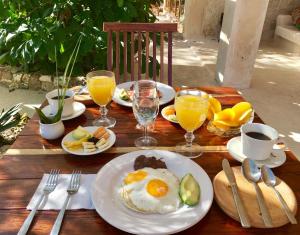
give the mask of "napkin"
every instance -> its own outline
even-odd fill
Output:
[[[72,195],[66,208],[70,210],[75,209],[94,209],[94,207],[91,198],[91,185],[95,178],[96,174],[82,174],[80,180],[80,187],[77,193]],[[67,189],[71,178],[71,174],[60,174],[59,176],[58,183],[54,191],[49,194],[42,202],[39,207],[39,210],[60,210],[62,207],[65,200],[67,196]],[[27,207],[28,210],[32,210],[36,204],[40,197],[43,192],[44,185],[45,185],[48,178],[49,174],[44,174],[42,179],[33,196]]]

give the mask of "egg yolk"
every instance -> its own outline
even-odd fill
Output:
[[[126,184],[130,184],[134,182],[137,182],[142,180],[148,175],[147,172],[140,170],[136,171],[135,171],[128,174],[124,180],[125,185]]]
[[[168,191],[168,185],[163,181],[159,179],[153,179],[149,181],[147,185],[147,192],[151,195],[155,197],[161,197],[166,195]]]

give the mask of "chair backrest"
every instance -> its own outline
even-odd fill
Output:
[[[149,51],[150,37],[152,34],[153,51],[152,55],[154,59],[152,61],[153,76],[152,77],[154,81],[159,80],[164,83],[164,42],[165,34],[167,34],[168,40],[168,78],[167,83],[172,86],[172,33],[177,31],[177,23],[129,23],[107,22],[103,23],[103,31],[108,32],[107,59],[107,68],[112,71],[114,70],[116,78],[116,82],[120,84],[120,58],[120,36],[120,32],[123,36],[122,40],[123,54],[123,80],[126,81],[131,80],[131,81],[135,80],[134,63],[136,51],[135,46],[136,35],[137,37],[137,50],[138,72],[137,74],[139,81],[142,76],[142,39],[144,39],[145,51],[145,78],[149,80]],[[156,47],[157,43],[156,36],[160,32],[160,78],[158,79],[156,73],[157,69],[156,62]],[[113,51],[113,32],[115,35],[115,54]],[[130,45],[130,58],[127,58],[128,46],[128,41]],[[127,68],[129,60],[130,62],[130,77],[129,79]],[[130,34],[130,38],[128,38],[128,33]],[[113,53],[116,56],[113,59]]]

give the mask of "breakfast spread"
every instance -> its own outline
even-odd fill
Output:
[[[109,140],[110,135],[107,130],[103,127],[102,126],[97,129],[92,133],[88,131],[84,128],[80,126],[79,126],[73,131],[71,132],[73,140],[69,141],[64,141],[63,144],[67,149],[72,150],[78,150],[82,149],[85,153],[89,153],[97,151],[96,150],[104,148],[108,143],[108,138]]]
[[[191,206],[195,206],[199,203],[200,197],[200,187],[198,183],[195,179],[192,174],[186,174],[180,181],[176,175],[167,169],[167,167],[163,159],[156,159],[156,157],[147,157],[142,155],[142,156],[137,157],[134,163],[134,171],[126,174],[121,185],[119,193],[120,193],[120,197],[125,206],[135,211],[143,213],[156,213],[163,214],[173,212],[179,209],[184,204]]]

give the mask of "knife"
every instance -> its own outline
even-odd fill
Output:
[[[238,190],[236,180],[233,172],[227,159],[223,159],[222,163],[222,167],[228,180],[231,187],[235,204],[240,220],[242,227],[247,228],[251,227],[251,225],[243,203],[241,200]]]

